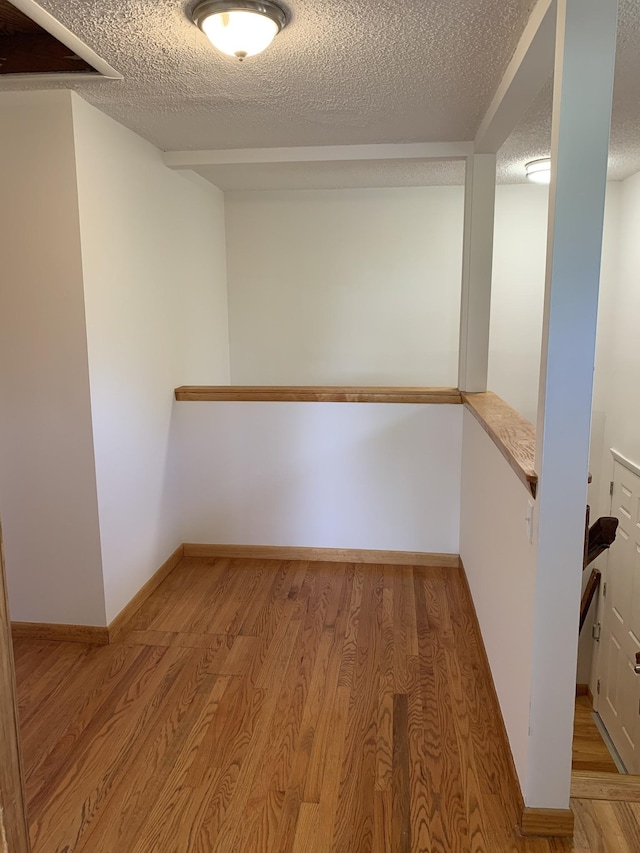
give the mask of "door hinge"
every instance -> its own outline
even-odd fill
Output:
[[[606,598],[607,589],[607,585],[606,581],[603,585],[603,598]]]
[[[614,481],[610,481],[610,496],[613,496],[614,488]]]
[[[601,623],[599,622],[594,624],[592,628],[592,638],[599,643],[601,634]]]
[[[598,695],[600,694],[601,684],[600,680],[598,678],[596,686],[596,691]]]

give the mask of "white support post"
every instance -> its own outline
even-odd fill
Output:
[[[496,154],[475,154],[467,158],[466,166],[461,306],[458,383],[460,390],[472,392],[487,390],[490,309],[496,174]]]
[[[537,561],[534,613],[529,755],[525,800],[527,807],[560,809],[569,807],[573,715],[589,449],[592,391],[604,207],[616,40],[617,0],[558,0],[552,136],[552,176],[550,192],[545,303],[536,456],[536,467],[539,475]]]

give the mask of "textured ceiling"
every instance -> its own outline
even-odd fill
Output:
[[[71,82],[82,97],[165,150],[244,148],[385,142],[472,140],[536,0],[285,0],[291,21],[266,52],[241,64],[218,54],[188,18],[195,0],[37,0],[124,76],[124,81]],[[231,167],[214,167],[206,176],[227,188],[270,187],[279,180],[294,186],[396,185],[462,182],[461,165],[389,161],[385,163]],[[621,178],[640,170],[640,0],[620,0],[610,178]],[[499,181],[522,181],[524,162],[549,153],[551,94],[550,85],[538,98],[499,154]],[[44,87],[69,86],[69,82],[46,82]],[[30,83],[14,82],[13,88],[28,88]]]
[[[619,0],[618,34],[609,162],[609,179],[620,180],[640,171],[640,0]],[[524,163],[539,157],[548,156],[551,142],[552,82],[550,80],[499,152],[498,165],[498,181],[504,183],[524,182]]]
[[[181,0],[37,0],[124,76],[124,82],[100,82],[73,86],[87,100],[165,150],[265,147],[383,142],[450,141],[470,139],[490,101],[528,19],[534,0],[289,0],[284,3],[292,20],[266,52],[241,64],[217,53],[187,16],[194,3]]]

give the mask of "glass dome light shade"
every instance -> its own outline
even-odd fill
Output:
[[[245,57],[255,55],[266,49],[286,23],[285,14],[281,8],[267,0],[206,0],[194,9],[194,21],[218,50],[242,61]]]
[[[540,184],[550,184],[550,178],[551,162],[550,158],[541,158],[527,163],[525,167],[527,177],[529,181]]]

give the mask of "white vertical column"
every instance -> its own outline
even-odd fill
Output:
[[[536,467],[539,475],[537,576],[536,580],[528,774],[525,795],[526,806],[537,808],[569,808],[572,733],[585,508],[586,504],[592,391],[604,207],[616,37],[617,0],[558,0],[552,141],[552,178],[550,190],[546,285],[536,457]]]
[[[459,389],[471,392],[487,390],[492,262],[496,172],[496,154],[475,154],[467,158],[466,164],[461,313],[459,353]]]

